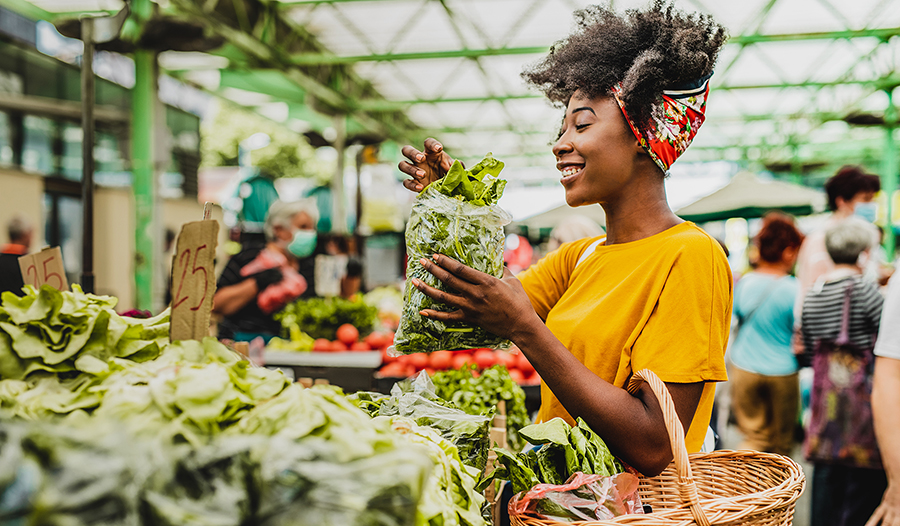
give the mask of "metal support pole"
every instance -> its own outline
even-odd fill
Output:
[[[342,234],[347,233],[347,225],[344,188],[344,175],[346,148],[346,115],[335,115],[333,119],[333,125],[336,132],[336,137],[334,141],[334,147],[337,152],[337,166],[332,179],[332,232]]]
[[[94,159],[93,155],[94,139],[94,114],[95,96],[93,68],[92,68],[94,48],[94,20],[89,17],[81,18],[81,35],[83,43],[83,50],[81,70],[82,128],[82,183],[83,233],[82,270],[81,285],[84,291],[90,293],[94,293],[93,250],[94,245],[93,240],[94,227],[93,222],[93,191]]]
[[[154,131],[156,111],[157,85],[156,54],[152,51],[138,50],[134,52],[135,72],[135,86],[132,92],[132,163],[135,210],[135,279],[137,308],[149,310],[153,308],[154,263],[156,256],[154,249],[154,215],[156,197],[154,151]],[[138,20],[142,24],[151,19],[153,6],[150,0],[133,0],[132,8]]]
[[[882,175],[882,189],[886,197],[886,229],[883,246],[887,254],[888,261],[893,261],[895,249],[895,239],[893,227],[893,199],[898,186],[898,164],[897,147],[893,135],[897,125],[897,110],[894,104],[892,94],[893,88],[885,89],[888,101],[885,113],[885,139]]]

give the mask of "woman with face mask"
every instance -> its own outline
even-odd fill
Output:
[[[213,311],[223,317],[219,326],[218,337],[240,341],[249,341],[260,335],[267,341],[280,332],[280,324],[271,315],[296,298],[313,295],[314,260],[312,256],[317,246],[317,236],[315,225],[318,215],[315,205],[311,200],[288,203],[276,200],[268,211],[264,228],[267,241],[265,245],[246,248],[231,259],[219,279],[214,300]]]

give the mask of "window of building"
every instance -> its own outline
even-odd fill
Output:
[[[22,168],[26,171],[47,175],[54,174],[54,155],[55,123],[50,119],[28,115],[23,118],[24,137],[22,155]]]

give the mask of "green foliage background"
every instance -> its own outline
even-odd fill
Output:
[[[297,177],[314,178],[317,184],[327,184],[335,168],[333,162],[326,162],[317,157],[314,149],[303,135],[250,110],[220,99],[212,115],[204,120],[201,126],[201,165],[205,167],[230,166],[238,166],[238,143],[255,133],[263,132],[269,135],[271,142],[268,146],[252,152],[252,164],[264,171],[268,171],[276,177]]]

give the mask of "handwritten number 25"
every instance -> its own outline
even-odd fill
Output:
[[[63,287],[63,280],[59,273],[55,272],[51,272],[47,265],[54,260],[56,256],[52,256],[42,261],[43,273],[43,279],[40,279],[38,271],[35,262],[26,269],[26,276],[29,280],[29,282],[34,284],[35,287],[39,287],[42,285],[47,283],[51,278],[55,278],[57,281],[57,290],[61,290]]]
[[[192,250],[191,248],[186,248],[180,255],[178,260],[183,269],[178,288],[174,297],[172,309],[177,308],[189,298],[190,293],[181,296],[183,286],[187,276],[188,266]],[[199,310],[206,298],[208,290],[208,270],[203,266],[198,267],[197,262],[200,251],[208,247],[205,243],[196,248],[194,252],[193,264],[191,270],[191,276],[199,272],[203,272],[203,292],[199,300],[196,305],[190,308],[191,312]]]

